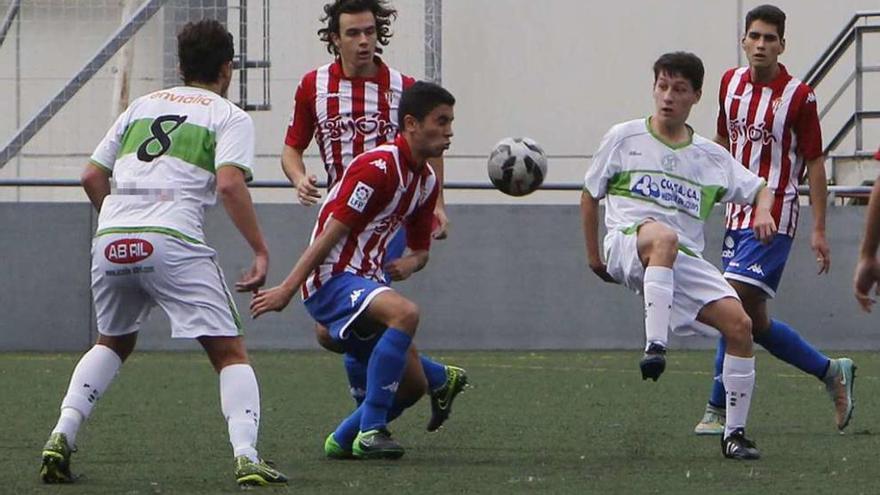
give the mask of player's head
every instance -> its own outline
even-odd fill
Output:
[[[452,124],[454,118],[453,107],[455,103],[455,97],[444,88],[434,83],[418,81],[402,93],[398,111],[398,120],[401,132],[407,140],[413,152],[425,158],[440,157],[449,146],[453,135]]]
[[[185,84],[212,84],[219,83],[220,94],[225,96],[232,76],[232,61],[234,53],[233,37],[220,22],[215,20],[202,20],[188,23],[177,34],[178,46],[179,70]]]
[[[376,44],[385,46],[389,43],[392,32],[390,26],[392,19],[397,17],[397,12],[384,0],[337,0],[324,6],[324,16],[320,19],[327,24],[318,31],[319,38],[326,43],[328,52],[354,64],[371,63],[375,53],[382,53],[381,47]]]
[[[661,55],[655,62],[653,67],[654,75],[653,95],[655,104],[654,118],[668,123],[683,125],[687,120],[691,107],[699,101],[705,72],[702,62],[696,55],[686,52],[672,52]]]
[[[778,56],[784,52],[785,46],[785,40],[784,36],[786,16],[782,10],[772,5],[761,5],[747,12],[745,20],[745,32],[741,41],[742,47],[749,61],[750,67],[759,68],[773,67],[777,64]]]

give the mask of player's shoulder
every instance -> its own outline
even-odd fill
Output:
[[[717,143],[695,132],[692,137],[692,146],[700,152],[714,163],[721,164],[726,163],[730,157],[730,153],[723,147]]]
[[[736,80],[740,80],[743,76],[750,68],[747,66],[738,66],[736,67],[732,67],[726,70],[722,75],[720,81],[720,86],[722,89],[730,85],[731,81]]]
[[[380,177],[396,178],[397,163],[399,152],[398,148],[392,144],[386,143],[360,154],[352,160],[349,166],[359,169],[359,173],[374,176],[378,179]]]
[[[792,97],[804,103],[816,103],[816,97],[812,88],[806,83],[796,77],[792,76],[789,84],[794,84],[796,87]]]
[[[606,139],[610,139],[612,143],[621,143],[631,138],[632,138],[649,134],[647,123],[645,118],[639,118],[613,125],[606,133]]]

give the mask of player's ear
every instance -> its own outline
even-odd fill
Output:
[[[701,98],[702,94],[702,90],[696,90],[695,93],[696,101],[695,99],[695,104],[699,102]]]
[[[334,32],[330,32],[330,39],[337,51],[337,53],[340,47],[340,35]]]
[[[786,45],[785,38],[781,38],[780,43],[781,47],[780,54],[784,53]]]
[[[418,124],[418,120],[413,115],[407,114],[404,117],[402,130],[406,131],[415,129],[417,124]]]

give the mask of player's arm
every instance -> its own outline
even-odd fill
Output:
[[[854,281],[854,291],[856,299],[864,311],[870,312],[875,300],[870,295],[871,291],[880,280],[880,262],[877,258],[877,251],[880,244],[880,177],[877,178],[872,189],[867,209],[865,231],[860,250],[859,260],[856,266]]]
[[[314,205],[320,200],[321,196],[317,186],[317,177],[313,174],[307,176],[306,167],[303,158],[304,150],[285,144],[283,147],[281,160],[282,164],[282,169],[287,178],[296,189],[299,202],[304,205],[309,206]]]
[[[80,178],[80,182],[90,201],[99,213],[104,200],[110,193],[110,176],[107,170],[97,165],[93,162],[89,162],[85,167]]]
[[[598,212],[599,204],[599,200],[594,197],[586,190],[584,190],[581,199],[581,209],[582,227],[584,234],[588,264],[591,270],[604,281],[614,283],[616,282],[608,273],[605,263],[601,259],[599,247],[599,216]]]
[[[772,216],[771,210],[773,203],[773,198],[768,187],[762,185],[758,191],[753,204],[753,210],[755,214],[753,226],[753,231],[757,239],[764,244],[769,244],[777,232],[777,227]]]
[[[247,187],[245,171],[237,166],[229,165],[217,168],[217,192],[230,219],[252,249],[254,255],[254,259],[251,267],[235,285],[237,291],[252,291],[257,289],[265,283],[269,259],[268,249],[261,231],[249,191]]]
[[[388,263],[383,267],[393,281],[399,281],[407,279],[414,273],[424,268],[429,259],[429,252],[432,236],[433,219],[442,189],[442,183],[435,170],[435,180],[433,188],[425,201],[415,210],[407,223],[406,236],[406,241],[409,251],[407,255]]]
[[[250,307],[252,317],[256,318],[267,311],[280,311],[285,308],[293,296],[305,281],[309,274],[313,272],[324,260],[335,245],[349,234],[350,228],[343,223],[331,217],[327,222],[325,228],[303,253],[290,273],[280,285],[269,289],[256,292],[251,302]]]
[[[818,267],[818,273],[828,273],[831,264],[830,249],[826,237],[826,215],[827,193],[827,182],[824,162],[825,162],[824,154],[806,161],[806,165],[813,220],[813,228],[811,238],[811,246],[815,254]]]
[[[428,161],[435,173],[439,187],[439,194],[435,208],[433,213],[437,220],[437,226],[432,233],[432,238],[440,240],[445,239],[448,235],[449,222],[446,210],[444,195],[444,173],[445,165],[443,157],[428,159]]]
[[[425,267],[429,259],[429,250],[410,251],[408,254],[397,259],[392,262],[387,264],[385,268],[393,281],[400,281],[405,280],[413,274]]]

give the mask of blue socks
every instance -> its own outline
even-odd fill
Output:
[[[407,352],[412,339],[408,334],[393,328],[388,328],[377,343],[371,355],[367,368],[367,392],[365,400],[360,407],[361,411],[360,431],[368,431],[385,427],[387,423],[388,412],[392,406],[406,363]]]
[[[818,378],[823,379],[831,362],[829,358],[820,352],[799,335],[796,331],[783,322],[771,319],[771,324],[768,330],[754,340],[777,358],[796,367],[801,370]],[[724,389],[719,378],[721,374],[726,343],[723,338],[719,340],[715,361],[715,380],[709,402],[713,406],[723,408],[725,403]]]
[[[446,383],[447,378],[445,365],[438,362],[434,361],[426,356],[420,354],[420,359],[428,384],[428,388],[429,392],[433,392],[443,387]]]

